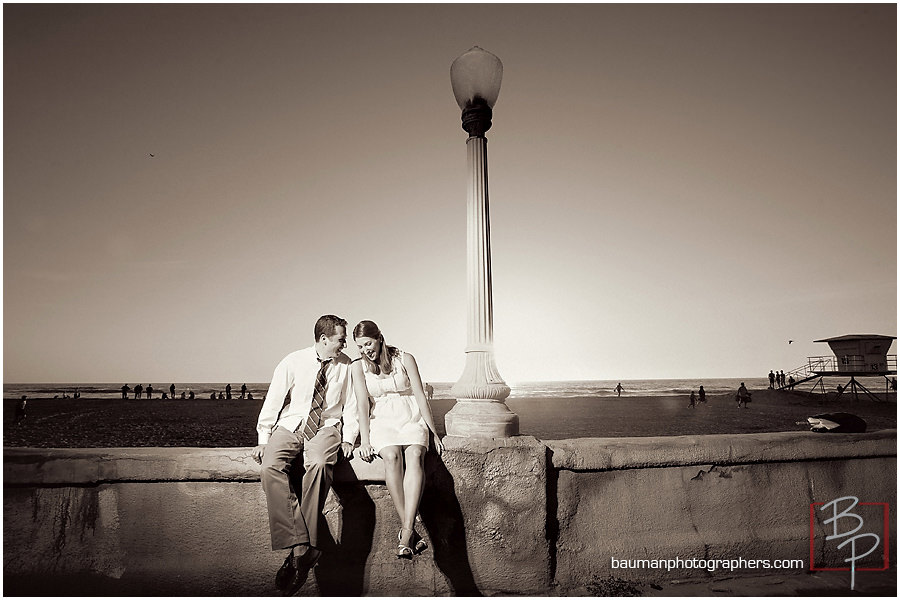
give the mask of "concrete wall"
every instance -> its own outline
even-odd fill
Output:
[[[644,569],[611,570],[611,558],[624,559],[804,559],[809,568],[810,550],[810,504],[852,495],[862,502],[890,502],[890,540],[896,539],[896,431],[859,435],[777,433],[656,438],[584,439],[549,442],[554,470],[558,475],[555,498],[558,535],[555,541],[556,579],[571,589],[583,588],[606,576],[645,582],[707,575],[701,571],[681,568],[668,570]],[[816,564],[843,565],[844,552],[837,549],[837,542],[824,544],[826,513],[815,511]],[[865,509],[869,528],[882,533],[881,507]],[[739,574],[751,574],[755,571],[744,569]]]
[[[525,436],[501,440],[447,439],[444,457],[428,456],[419,530],[431,544],[428,552],[410,562],[394,557],[399,521],[383,482],[382,465],[354,460],[339,464],[324,514],[334,541],[300,595],[595,594],[597,581],[611,577],[643,582],[702,573],[611,570],[609,558],[809,558],[809,504],[852,494],[866,502],[891,502],[891,539],[895,539],[896,431],[853,435],[800,433],[540,441]],[[272,580],[284,554],[270,551],[264,496],[248,449],[4,449],[4,595],[276,595]]]

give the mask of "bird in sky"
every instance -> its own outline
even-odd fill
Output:
[[[788,341],[789,346],[792,342],[793,344],[793,340],[788,340]]]
[[[149,153],[150,158],[151,157],[155,157],[155,154],[151,153]]]

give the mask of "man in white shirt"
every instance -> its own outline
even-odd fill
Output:
[[[321,555],[319,529],[322,508],[332,481],[332,471],[341,451],[349,460],[359,430],[357,394],[367,400],[364,374],[359,360],[352,360],[342,352],[346,345],[346,321],[333,315],[319,317],[314,330],[315,346],[293,352],[284,358],[276,367],[258,419],[258,445],[252,451],[253,458],[261,465],[261,481],[266,495],[273,550],[290,549],[290,553],[276,575],[276,586],[287,594],[293,594],[302,586]],[[290,482],[289,475],[294,461],[302,452],[305,471],[299,500]],[[288,394],[291,400],[285,404]]]

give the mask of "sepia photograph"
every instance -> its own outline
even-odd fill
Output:
[[[897,597],[897,3],[35,3],[3,3],[3,593],[5,597],[268,596],[661,597],[768,596]]]

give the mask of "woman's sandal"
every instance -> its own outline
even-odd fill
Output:
[[[414,554],[413,550],[408,546],[404,545],[402,542],[398,545],[397,558],[412,559]],[[402,527],[399,533],[398,531],[398,541],[402,540],[402,534],[403,530]]]
[[[413,553],[417,555],[425,551],[428,547],[428,544],[414,529],[413,534]]]

